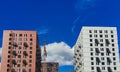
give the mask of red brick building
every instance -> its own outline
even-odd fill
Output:
[[[5,30],[3,36],[2,52],[1,70],[1,72],[41,72],[40,69],[41,71],[40,67],[41,69],[41,52],[38,39],[36,31],[29,31],[13,30]]]
[[[56,62],[45,62],[47,63],[42,62],[42,66],[41,71],[44,72],[58,72],[58,70],[59,64]],[[44,64],[45,64],[45,65],[44,66]],[[44,67],[45,66],[47,67]],[[45,69],[47,70],[44,70]]]

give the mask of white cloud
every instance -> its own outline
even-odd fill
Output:
[[[74,52],[72,48],[64,42],[58,42],[60,43],[55,42],[47,45],[46,44],[47,56],[47,62],[58,62],[60,66],[61,65],[72,65],[73,63],[73,52]],[[43,46],[42,48],[42,55],[43,53]]]

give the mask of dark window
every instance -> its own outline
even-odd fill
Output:
[[[113,60],[116,60],[115,56],[114,58],[113,56]]]
[[[32,54],[32,51],[30,51],[30,54]]]
[[[100,30],[99,33],[102,33],[102,30]]]
[[[12,34],[9,34],[9,36],[12,36]]]
[[[115,53],[113,53],[113,56],[115,56]]]
[[[101,56],[104,56],[104,53],[101,53]]]
[[[100,46],[103,46],[103,44],[100,44]]]
[[[91,70],[94,70],[94,67],[91,67]]]
[[[20,67],[20,64],[18,64],[17,67]]]
[[[32,55],[30,55],[30,58],[32,58]]]
[[[90,46],[93,46],[92,42],[91,44],[90,42]]]
[[[97,35],[94,35],[94,37],[97,37]]]
[[[13,43],[9,42],[9,46],[10,45]]]
[[[10,62],[10,60],[7,61]]]
[[[92,39],[90,39],[90,42],[92,42]]]
[[[111,32],[112,33],[113,33],[112,29]]]
[[[91,56],[93,56],[93,53],[91,53]]]
[[[32,37],[32,34],[30,34],[30,37]]]
[[[116,65],[116,62],[112,63],[115,65]]]
[[[114,42],[114,39],[111,39],[111,42]]]
[[[90,31],[89,29],[89,33],[92,33],[91,29]]]
[[[103,35],[100,35],[100,37],[103,37]]]
[[[18,55],[18,58],[21,58],[21,55]]]
[[[30,72],[32,72],[30,68],[29,71]]]
[[[111,35],[112,38],[115,36]]]
[[[103,63],[102,61],[102,65],[105,65],[104,61]]]
[[[32,50],[32,47],[29,48]]]
[[[10,55],[8,55],[8,58],[10,58]]]
[[[9,40],[12,40],[12,38],[9,38]]]
[[[114,47],[114,44],[112,44],[112,47]]]
[[[11,49],[10,45],[8,48],[9,49]]]
[[[94,62],[91,62],[91,65],[94,65]]]
[[[93,60],[93,57],[91,57],[91,60]]]
[[[34,39],[30,38],[30,42],[31,41]]]
[[[92,37],[92,35],[88,35],[91,37]]]
[[[115,68],[114,66],[114,70],[117,70],[116,66]]]
[[[20,38],[22,35],[23,34],[19,34]]]
[[[114,47],[113,49],[112,47],[112,51],[115,51]]]
[[[9,50],[8,53],[11,53]]]
[[[32,61],[33,60],[29,60],[30,64]]]
[[[93,51],[93,48],[90,48],[90,51]]]

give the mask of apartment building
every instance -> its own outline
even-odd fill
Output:
[[[76,43],[74,47],[74,60],[75,68],[75,72],[120,72],[119,55],[118,43],[117,32],[117,28],[115,27],[89,27],[86,26],[82,27],[82,28]]]

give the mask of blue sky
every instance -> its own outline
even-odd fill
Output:
[[[46,38],[47,40],[47,44],[50,44],[56,42],[58,43],[63,42],[69,46],[71,48],[75,43],[77,39],[79,33],[82,26],[114,26],[118,27],[118,35],[120,35],[120,13],[120,1],[118,0],[1,0],[0,3],[0,47],[2,47],[2,36],[3,30],[9,29],[12,30],[12,29],[19,30],[37,30],[39,35],[39,39],[42,46],[43,44],[43,39]],[[66,68],[64,67],[60,68],[62,69]],[[120,41],[120,36],[118,37]],[[62,72],[61,70],[60,72]]]

